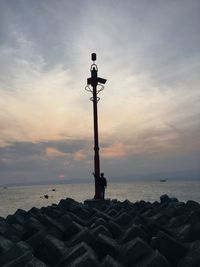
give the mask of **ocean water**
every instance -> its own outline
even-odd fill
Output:
[[[77,201],[82,202],[86,199],[93,198],[94,192],[94,185],[92,184],[74,184],[56,185],[20,186],[4,188],[0,186],[0,216],[5,218],[8,214],[12,214],[19,208],[26,210],[30,209],[34,206],[39,208],[43,206],[47,206],[53,203],[59,203],[60,200],[67,197],[73,198]],[[106,198],[115,199],[122,201],[127,199],[133,202],[140,200],[151,201],[159,200],[159,197],[163,194],[167,194],[172,197],[177,197],[181,201],[194,200],[200,203],[200,181],[169,181],[165,182],[153,181],[135,181],[130,183],[109,183],[106,192]],[[46,193],[50,197],[47,199],[43,198]],[[55,188],[55,192],[51,190]]]

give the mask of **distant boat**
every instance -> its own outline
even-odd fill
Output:
[[[166,179],[160,179],[160,182],[166,182]]]

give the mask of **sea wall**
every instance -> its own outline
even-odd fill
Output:
[[[6,219],[0,217],[0,266],[13,267],[31,267],[35,266],[40,267],[51,266],[64,267],[68,266],[73,267],[171,267],[196,267],[200,266],[200,207],[199,203],[192,201],[180,202],[175,198],[170,198],[166,195],[160,196],[160,202],[151,202],[140,201],[133,203],[127,200],[123,202],[115,200],[104,202],[97,202],[93,205],[82,204],[68,198],[60,201],[58,205],[56,204],[38,209],[34,207],[28,211],[19,209],[12,215],[8,215]]]

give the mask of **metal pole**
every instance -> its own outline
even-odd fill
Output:
[[[93,109],[94,129],[94,164],[95,184],[95,194],[94,198],[97,199],[101,199],[101,194],[99,182],[98,182],[100,178],[100,164],[99,149],[98,128],[98,114],[97,105],[100,98],[96,95],[104,89],[104,84],[106,83],[106,79],[98,77],[98,69],[96,64],[95,63],[96,59],[96,55],[94,52],[91,56],[93,63],[90,70],[91,72],[91,77],[87,79],[87,85],[85,88],[87,91],[91,92],[93,96],[90,100],[93,101]],[[97,87],[99,86],[101,87],[98,91]],[[92,90],[91,88],[90,86],[92,86]]]
[[[94,164],[95,182],[95,194],[94,198],[96,199],[100,199],[101,197],[99,185],[98,180],[100,176],[100,165],[99,148],[98,130],[98,118],[97,101],[97,89],[95,83],[93,86],[93,109],[94,127]]]

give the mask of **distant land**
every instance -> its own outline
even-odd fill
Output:
[[[199,180],[200,182],[200,170],[187,170],[187,171],[165,172],[154,173],[146,174],[138,174],[126,176],[108,177],[107,175],[108,182],[115,183],[124,183],[136,181],[159,181],[163,179],[167,181],[173,181],[182,180],[186,181]],[[20,186],[41,185],[50,185],[71,184],[85,184],[93,182],[93,178],[92,176],[88,178],[75,178],[71,179],[55,180],[33,181],[28,182],[24,182],[8,183],[0,184],[0,186]]]

